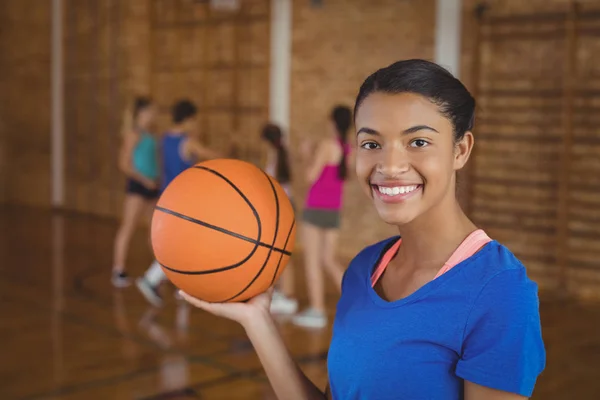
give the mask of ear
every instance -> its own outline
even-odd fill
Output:
[[[454,170],[458,170],[462,169],[467,162],[470,156],[474,143],[474,137],[471,131],[467,131],[463,137],[459,142],[455,144],[454,161]]]

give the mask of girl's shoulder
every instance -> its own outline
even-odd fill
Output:
[[[468,272],[472,279],[479,282],[484,286],[500,275],[505,275],[518,276],[523,279],[527,279],[527,271],[525,266],[521,260],[507,247],[496,240],[492,240],[477,253],[472,256]]]
[[[350,263],[348,270],[361,274],[366,273],[377,261],[401,236],[393,236],[367,246],[356,254]]]
[[[339,143],[336,138],[328,137],[330,136],[326,136],[321,138],[316,141],[316,148],[325,148],[330,149],[337,148],[339,147]]]
[[[122,139],[125,144],[129,145],[133,145],[137,143],[140,139],[141,137],[140,133],[132,129],[128,130],[126,130],[122,132]]]
[[[328,160],[337,160],[340,156],[344,150],[340,147],[340,143],[336,138],[332,138],[328,137],[321,140],[318,145],[317,151],[322,151],[326,156]]]
[[[328,138],[320,138],[313,142],[313,149],[315,152],[320,151],[326,150],[331,148],[331,140]]]
[[[128,130],[124,130],[122,134],[123,134],[124,137],[136,137],[136,138],[140,136],[140,133],[137,131],[133,129],[126,129]]]

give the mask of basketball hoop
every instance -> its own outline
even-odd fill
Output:
[[[216,11],[224,11],[229,12],[238,11],[240,7],[240,0],[210,0],[210,8]]]

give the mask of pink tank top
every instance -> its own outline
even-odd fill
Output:
[[[470,234],[459,246],[454,252],[448,260],[438,272],[434,279],[436,279],[451,269],[456,265],[470,257],[491,240],[483,230],[479,229]],[[371,282],[373,288],[397,252],[401,244],[401,239],[399,239],[384,255],[371,277]]]
[[[306,200],[306,208],[334,210],[339,210],[342,205],[342,198],[344,181],[339,178],[339,168],[338,164],[328,164],[323,168],[319,177],[312,185],[308,193]],[[346,143],[343,148],[344,153],[347,157],[350,151],[350,145]],[[338,144],[342,145],[341,140]]]

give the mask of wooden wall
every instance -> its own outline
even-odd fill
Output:
[[[140,18],[128,4],[134,3],[117,1],[86,1],[69,0],[65,2],[64,26],[65,100],[65,167],[66,209],[100,215],[113,215],[119,210],[123,181],[117,166],[118,148],[120,144],[119,132],[123,107],[129,91],[129,81],[133,75],[131,52],[144,42],[137,41],[134,46],[125,34],[125,30],[134,25]],[[136,62],[144,63],[143,58]]]
[[[238,157],[259,162],[262,158],[261,148],[255,139],[259,128],[268,118],[269,0],[245,0],[239,14],[210,10],[208,4],[183,0],[96,0],[84,2],[69,0],[65,5],[65,32],[66,126],[67,156],[66,165],[67,209],[99,215],[116,216],[120,215],[125,181],[117,166],[121,122],[125,108],[135,95],[151,95],[160,107],[157,134],[170,127],[170,106],[180,98],[190,98],[199,105],[201,130],[206,143],[224,152],[229,151],[234,131],[241,130],[237,137]]]
[[[470,37],[477,38],[478,26],[481,39],[479,45],[470,42],[469,66],[473,80],[470,84],[477,95],[479,107],[475,133],[476,143],[470,178],[470,193],[471,215],[496,238],[504,243],[524,261],[531,275],[542,287],[564,289],[581,296],[598,296],[600,285],[600,267],[597,262],[600,255],[600,188],[598,179],[600,146],[600,130],[597,115],[600,110],[600,73],[596,50],[600,44],[600,12],[584,2],[578,9],[569,8],[569,2],[547,2],[542,6],[506,1],[491,2],[479,22],[473,23]]]
[[[46,207],[50,205],[50,58],[50,2],[33,0],[0,1],[0,202],[16,203]]]

